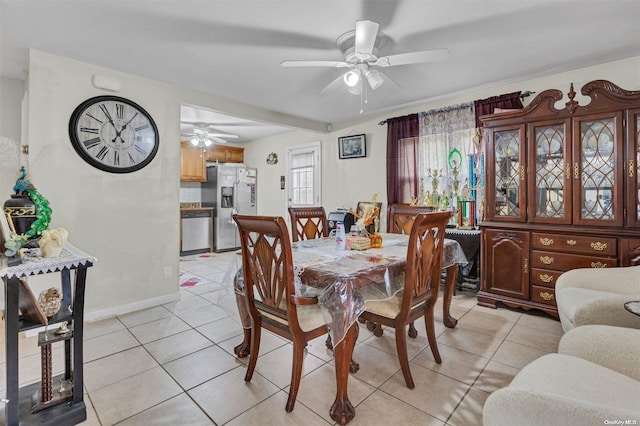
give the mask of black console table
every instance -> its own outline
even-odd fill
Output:
[[[458,278],[457,289],[471,289],[475,291],[479,291],[480,273],[480,230],[474,229],[468,229],[446,228],[446,238],[458,241],[469,263],[460,267],[460,271]]]
[[[41,258],[39,249],[24,250],[23,263],[15,266],[7,266],[7,259],[3,255],[0,273],[4,284],[5,304],[4,319],[5,323],[6,381],[5,424],[9,426],[20,425],[74,425],[86,420],[86,408],[83,398],[83,322],[85,285],[87,268],[92,266],[95,259],[67,243],[56,258]],[[39,333],[39,345],[41,346],[43,363],[50,362],[51,344],[59,342],[65,345],[65,370],[63,374],[52,379],[50,365],[42,365],[42,382],[19,388],[18,349],[18,333],[43,326],[18,316],[20,280],[26,277],[49,273],[60,273],[62,298],[60,311],[49,319],[49,324],[67,322],[69,331],[61,335],[55,334],[55,329]]]

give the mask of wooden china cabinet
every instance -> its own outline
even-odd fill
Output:
[[[627,91],[606,80],[595,80],[584,85],[580,92],[591,99],[585,106],[577,104],[572,84],[564,109],[556,109],[555,104],[564,97],[561,91],[553,89],[542,92],[525,109],[483,116],[486,153],[486,198],[482,231],[482,280],[477,303],[495,308],[498,301],[512,307],[541,310],[556,317],[555,282],[559,275],[567,270],[586,267],[600,268],[640,264],[640,91]]]

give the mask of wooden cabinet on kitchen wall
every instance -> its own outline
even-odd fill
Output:
[[[486,200],[482,228],[482,278],[478,301],[482,305],[495,307],[497,302],[526,309],[539,309],[557,317],[555,298],[555,281],[562,272],[582,267],[600,268],[640,264],[640,101],[640,91],[627,91],[606,80],[597,80],[582,86],[581,93],[592,101],[583,107],[574,100],[575,93],[571,84],[565,108],[558,110],[554,105],[563,98],[562,91],[553,89],[542,92],[523,110],[483,116],[486,165]]]
[[[213,161],[235,163],[242,163],[244,160],[243,153],[244,155],[244,148],[222,145],[211,145],[207,150],[207,161]]]
[[[206,157],[205,150],[199,146],[193,146],[189,141],[181,141],[181,169],[180,179],[181,181],[202,182],[206,181]]]

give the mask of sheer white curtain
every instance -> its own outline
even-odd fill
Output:
[[[438,178],[438,191],[441,195],[445,190],[448,194],[453,188],[453,182],[454,178],[449,159],[453,151],[457,150],[460,154],[459,175],[458,173],[459,190],[461,190],[466,179],[470,178],[470,156],[477,160],[479,140],[476,136],[474,103],[468,103],[442,109],[419,113],[420,133],[417,154],[417,169],[427,191],[431,191],[433,175],[437,172],[443,176]],[[452,158],[458,157],[456,152]]]

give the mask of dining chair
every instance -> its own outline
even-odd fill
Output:
[[[320,237],[324,237],[328,236],[328,225],[325,211],[323,207],[300,207],[296,208],[290,207],[288,209],[291,218],[292,236],[294,242],[299,240],[314,239]]]
[[[415,217],[409,236],[406,267],[404,279],[404,286],[402,291],[390,299],[382,301],[367,301],[365,305],[365,312],[360,316],[365,320],[395,328],[396,347],[401,368],[408,388],[413,389],[415,386],[410,372],[405,331],[406,326],[420,317],[424,318],[429,345],[435,360],[439,365],[442,361],[437,346],[434,321],[434,309],[438,296],[446,225],[452,214],[451,212],[440,212],[419,215]]]
[[[398,203],[393,203],[388,205],[387,220],[387,233],[405,234],[407,235],[410,233],[415,217],[420,214],[430,213],[434,211],[434,207],[424,206],[420,206]]]
[[[387,220],[387,232],[390,233],[409,235],[415,219],[417,215],[433,212],[434,208],[427,206],[419,206],[401,203],[393,203],[388,205]],[[382,336],[383,332],[382,327],[378,324],[373,324],[368,321],[367,326],[369,330],[373,331],[374,335],[378,337]],[[418,333],[412,321],[409,325],[408,336],[416,339]]]
[[[252,323],[250,349],[250,356],[245,377],[246,382],[251,381],[258,358],[262,327],[293,342],[293,361],[289,394],[285,410],[289,412],[293,411],[300,382],[305,346],[307,342],[328,332],[317,297],[304,297],[297,295],[295,289],[291,243],[285,221],[282,217],[236,215],[232,216],[238,227],[241,245],[245,295]]]

